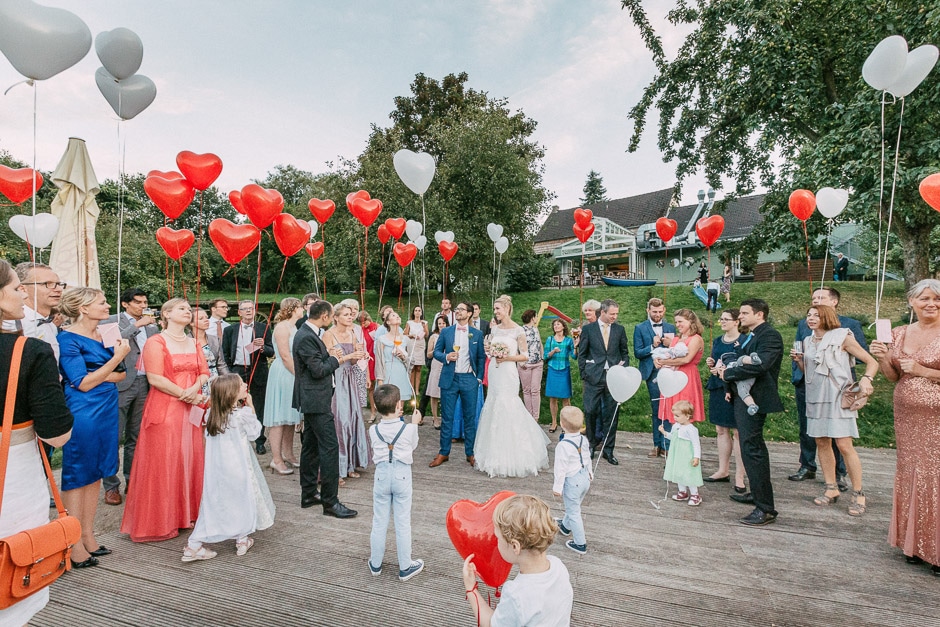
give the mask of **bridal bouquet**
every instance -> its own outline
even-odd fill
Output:
[[[504,358],[509,356],[509,347],[505,344],[499,341],[490,343],[490,357],[495,359],[496,358]],[[498,367],[498,361],[494,367]]]

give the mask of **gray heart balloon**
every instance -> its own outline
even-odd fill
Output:
[[[0,50],[20,74],[33,80],[45,80],[78,63],[90,50],[92,41],[90,29],[78,16],[66,10],[38,5],[30,0],[4,0],[0,5]]]
[[[116,114],[123,120],[130,120],[148,107],[156,97],[156,87],[152,80],[142,75],[135,75],[123,81],[118,81],[103,67],[96,70],[95,77],[98,88]]]
[[[126,28],[120,27],[112,30],[99,33],[95,39],[95,49],[98,57],[105,69],[116,79],[123,80],[130,78],[138,71],[142,62],[143,52],[143,46],[140,38],[136,33]]]

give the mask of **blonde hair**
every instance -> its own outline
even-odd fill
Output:
[[[694,415],[694,407],[691,402],[684,400],[680,400],[675,403],[672,407],[672,411],[679,413],[688,417],[691,419]]]
[[[343,300],[338,304],[346,305],[352,309],[358,310],[360,305],[359,301],[353,298],[347,298]]]
[[[702,335],[704,331],[704,326],[695,312],[689,309],[684,308],[675,311],[673,315],[674,317],[682,317],[689,321],[690,325],[690,330],[693,335]]]
[[[338,302],[334,307],[333,316],[339,316],[341,312],[347,309],[353,310],[353,307],[346,301],[350,300],[348,299]]]
[[[297,309],[301,307],[302,303],[299,299],[292,297],[288,297],[281,300],[279,310],[275,318],[275,323],[290,319],[290,318]]]
[[[77,321],[82,315],[80,309],[93,303],[98,297],[103,295],[102,291],[98,289],[89,287],[77,287],[66,290],[62,295],[59,306],[59,311],[64,315],[70,318],[72,322]]]
[[[236,406],[243,382],[239,374],[230,373],[218,377],[212,381],[210,388],[210,405],[206,425],[208,435],[215,436],[225,432],[229,416]]]
[[[579,430],[583,423],[584,415],[580,409],[574,406],[570,405],[562,408],[559,415],[562,427],[567,430]]]
[[[532,550],[543,554],[553,541],[558,528],[546,503],[537,497],[528,495],[515,495],[500,502],[495,509],[493,519],[497,532],[509,543],[518,542],[521,550]]]
[[[176,297],[178,298],[173,298],[167,301],[161,306],[160,315],[161,321],[162,319],[165,325],[167,322],[166,316],[168,312],[183,303],[189,304],[187,299]],[[195,321],[195,316],[190,323],[191,325],[194,319]]]
[[[502,305],[507,311],[507,315],[511,317],[513,309],[512,301],[512,297],[504,294],[498,297],[494,302]]]

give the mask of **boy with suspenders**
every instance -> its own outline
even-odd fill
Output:
[[[370,542],[371,549],[369,567],[373,576],[381,575],[390,513],[394,516],[400,581],[407,581],[421,572],[425,566],[423,560],[411,560],[411,521],[413,453],[419,443],[417,424],[422,415],[416,410],[409,425],[401,419],[402,406],[399,389],[393,385],[385,384],[377,387],[373,394],[376,411],[381,421],[369,428],[369,435],[373,451],[373,460],[376,466],[373,493],[373,523]]]
[[[586,538],[581,513],[581,504],[594,477],[591,465],[591,449],[588,439],[580,432],[584,417],[583,412],[575,406],[567,406],[560,411],[560,423],[565,435],[555,448],[553,494],[563,498],[565,509],[565,518],[556,519],[560,532],[566,536],[573,535],[572,539],[566,542],[566,547],[579,554],[585,554],[587,550]]]

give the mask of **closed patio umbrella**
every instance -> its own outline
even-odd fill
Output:
[[[52,245],[49,264],[62,280],[70,286],[101,288],[95,232],[95,228],[100,212],[95,198],[100,189],[84,140],[70,137],[66,151],[53,174],[52,180],[59,190],[51,205],[51,213],[59,219],[59,228]]]

